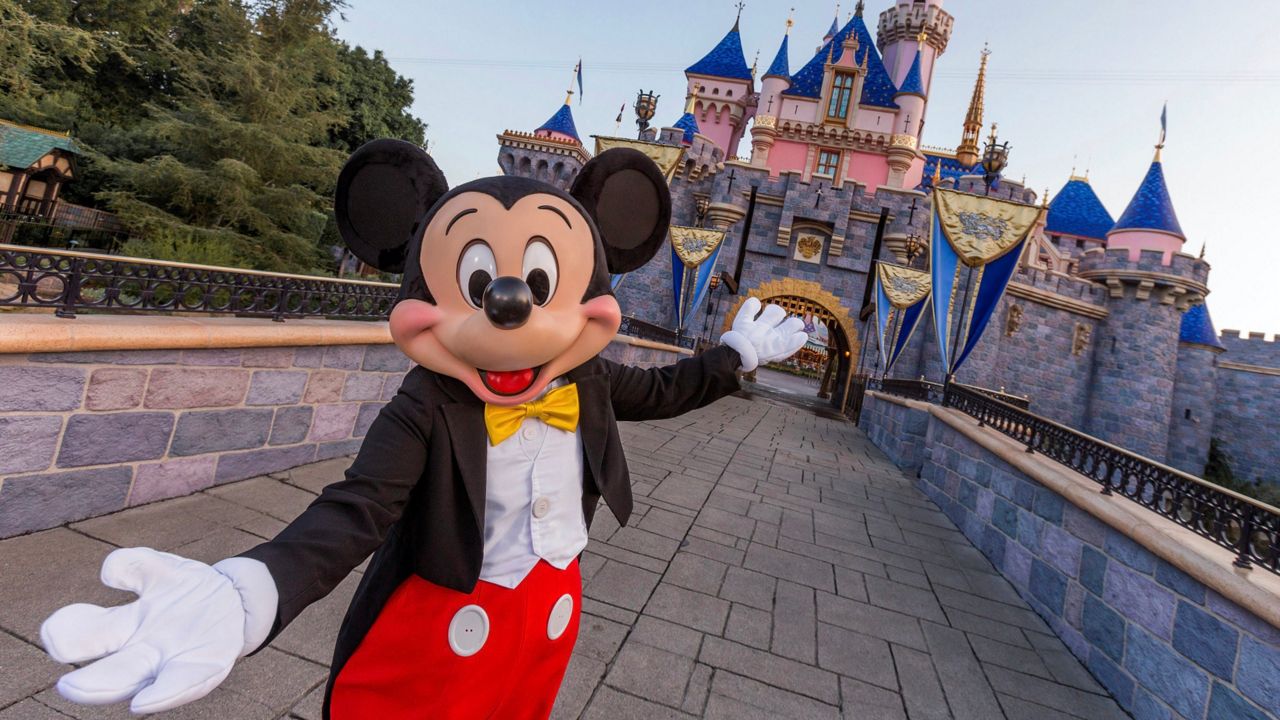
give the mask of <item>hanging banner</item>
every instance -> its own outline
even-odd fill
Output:
[[[672,249],[672,284],[676,313],[677,327],[683,327],[686,315],[695,310],[705,293],[714,263],[726,233],[720,230],[672,225],[669,230]]]
[[[877,296],[876,306],[878,333],[877,340],[884,372],[888,372],[899,357],[916,329],[929,301],[931,284],[928,272],[890,263],[878,262],[875,281]]]
[[[934,320],[942,362],[948,376],[955,373],[973,350],[986,327],[1015,270],[1023,247],[1042,211],[1041,207],[938,188],[932,194],[932,240],[930,244]]]
[[[686,151],[684,147],[631,139],[614,137],[592,136],[595,140],[595,154],[598,155],[610,149],[617,147],[626,147],[634,149],[643,153],[657,164],[665,179],[670,183]]]

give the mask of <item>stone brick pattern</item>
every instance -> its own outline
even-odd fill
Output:
[[[0,368],[0,538],[30,532],[332,457],[354,453],[374,416],[397,390],[411,362],[393,346],[356,346],[60,353],[5,356]]]
[[[1276,718],[1280,712],[1280,632],[1022,473],[934,417],[929,425],[919,486],[1000,571],[1127,712],[1142,720],[1152,718],[1200,720]]]
[[[1232,470],[1237,477],[1252,481],[1280,483],[1280,413],[1276,412],[1277,399],[1280,395],[1280,375],[1218,366],[1218,388],[1215,400],[1214,436],[1220,439],[1231,460]],[[1228,350],[1217,358],[1219,362],[1227,361],[1280,371],[1280,338],[1265,339],[1262,333],[1252,333],[1243,338],[1238,331],[1224,330],[1219,337]]]
[[[869,394],[864,398],[859,425],[871,442],[883,451],[896,466],[912,474],[920,469],[923,460],[926,430],[929,422],[929,414],[927,410],[915,408],[889,400],[879,399]]]
[[[1177,359],[1175,385],[1169,429],[1167,461],[1169,465],[1198,476],[1203,474],[1210,447],[1210,441],[1214,434],[1219,371],[1215,366],[1215,361],[1221,350],[1198,344],[1180,343]]]

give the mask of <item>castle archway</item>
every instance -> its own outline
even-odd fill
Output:
[[[839,298],[815,282],[790,278],[763,282],[739,297],[725,317],[724,331],[730,329],[733,320],[748,297],[758,297],[764,304],[772,303],[782,306],[789,314],[812,320],[816,326],[820,324],[826,329],[825,349],[818,349],[823,343],[810,343],[788,367],[776,369],[797,372],[804,376],[817,360],[822,367],[816,373],[818,397],[831,399],[833,406],[842,407],[849,389],[860,348],[855,324],[850,311]]]

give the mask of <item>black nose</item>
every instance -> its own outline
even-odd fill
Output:
[[[515,329],[525,324],[529,318],[533,304],[532,292],[526,283],[519,278],[511,276],[501,276],[489,283],[483,295],[482,306],[486,315],[492,324],[502,329]]]

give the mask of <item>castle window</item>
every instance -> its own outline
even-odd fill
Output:
[[[828,120],[846,120],[848,116],[855,78],[850,74],[836,73],[834,77],[827,115]]]
[[[837,151],[825,150],[820,150],[818,155],[817,164],[815,171],[816,174],[834,177],[837,171],[841,154]]]
[[[733,92],[731,89],[726,91],[726,96],[729,97],[733,97]]]
[[[720,89],[718,88],[713,88],[712,94],[715,95],[719,95],[720,93]]]

